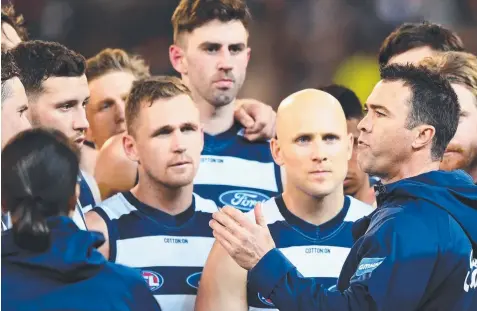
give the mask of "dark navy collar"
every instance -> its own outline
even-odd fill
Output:
[[[195,196],[193,196],[191,205],[184,211],[176,215],[171,215],[158,209],[148,205],[140,201],[130,192],[124,192],[123,195],[127,201],[137,209],[144,213],[162,225],[169,227],[180,227],[185,224],[192,219],[195,213]]]
[[[275,201],[277,205],[280,212],[285,219],[286,222],[311,238],[316,239],[321,239],[326,237],[332,234],[341,227],[348,212],[350,205],[350,198],[347,196],[344,197],[344,202],[343,207],[339,213],[334,217],[330,220],[318,226],[307,222],[290,212],[286,206],[284,201],[282,195],[275,197]]]
[[[215,135],[211,135],[204,132],[204,151],[214,153],[227,148],[230,146],[236,144],[237,138],[241,138],[239,134],[243,127],[239,123],[235,122],[228,130],[222,133]]]

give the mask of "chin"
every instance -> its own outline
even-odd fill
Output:
[[[176,179],[169,180],[167,183],[167,185],[171,188],[179,188],[187,186],[193,183],[193,178],[174,178]]]

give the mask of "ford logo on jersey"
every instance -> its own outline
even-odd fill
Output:
[[[189,275],[186,280],[187,284],[193,288],[197,289],[198,288],[202,272],[199,272]]]
[[[259,293],[258,292],[258,297],[261,302],[268,306],[272,306],[273,307],[274,305],[270,299],[266,299],[264,296]]]
[[[142,270],[142,275],[144,279],[149,287],[151,291],[155,291],[162,287],[164,283],[164,278],[159,274],[155,272],[148,270]]]
[[[248,211],[254,208],[257,203],[266,201],[270,199],[269,197],[261,193],[255,191],[243,190],[232,190],[224,193],[219,196],[219,201],[225,205],[232,206],[243,211]]]

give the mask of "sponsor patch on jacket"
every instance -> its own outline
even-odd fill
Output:
[[[381,265],[385,258],[363,258],[360,263],[355,273],[356,276],[360,276],[366,274],[366,273],[370,273],[374,270],[380,265]]]

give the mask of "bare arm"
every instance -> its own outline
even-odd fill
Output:
[[[246,283],[247,281],[247,271],[240,267],[228,254],[219,243],[215,243],[209,255],[201,277],[199,289],[195,307],[195,311],[244,311],[248,310]]]
[[[91,212],[86,213],[85,218],[86,223],[89,231],[95,231],[99,232],[103,234],[105,239],[105,243],[97,249],[106,259],[109,259],[109,236],[107,226],[104,220],[99,214],[94,211],[89,211]]]
[[[134,187],[137,174],[137,163],[130,160],[125,153],[122,144],[122,134],[111,137],[106,143],[105,143],[100,151],[99,150],[94,176],[96,180],[103,200],[104,200],[119,192],[127,191]]]

